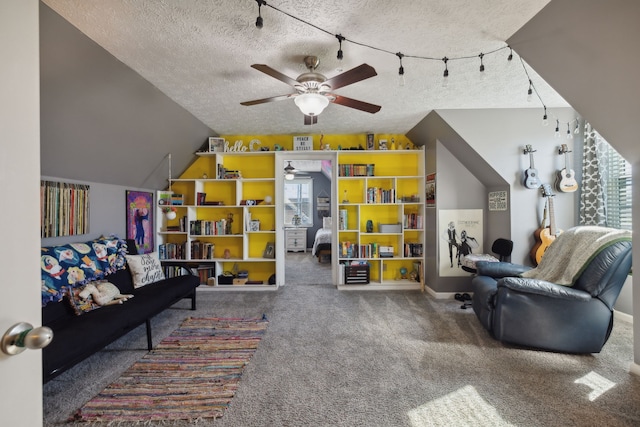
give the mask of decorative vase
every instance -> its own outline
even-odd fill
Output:
[[[373,231],[373,224],[372,220],[367,220],[366,225],[366,232],[368,233],[372,233]]]
[[[168,220],[172,220],[176,218],[177,215],[175,211],[169,211],[165,213],[165,215]]]

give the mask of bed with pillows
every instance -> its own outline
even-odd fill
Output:
[[[152,350],[151,318],[184,298],[191,298],[191,309],[195,311],[196,291],[200,279],[185,265],[169,266],[180,271],[178,276],[165,277],[166,264],[161,264],[156,253],[138,254],[134,241],[125,241],[114,236],[101,238],[85,242],[41,248],[42,306],[43,325],[52,328],[54,335],[52,342],[43,349],[43,381],[47,382],[142,324],[146,325],[148,350]],[[118,303],[106,304],[99,298],[89,297],[83,299],[85,286],[90,284],[99,289],[105,281],[116,286],[119,294],[129,296]]]

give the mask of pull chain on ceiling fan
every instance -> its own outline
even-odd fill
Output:
[[[380,110],[380,106],[331,93],[330,91],[376,76],[377,74],[374,68],[366,64],[361,65],[338,75],[328,79],[323,75],[315,71],[320,62],[316,56],[308,56],[304,58],[305,65],[309,71],[300,75],[295,80],[264,64],[253,64],[251,67],[292,86],[296,91],[296,93],[243,102],[240,104],[248,106],[294,98],[294,102],[305,116],[304,125],[317,124],[317,116],[331,103],[338,104],[374,114]]]

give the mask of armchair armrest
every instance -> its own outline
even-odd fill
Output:
[[[529,278],[506,277],[498,281],[497,287],[505,287],[509,289],[523,293],[535,294],[552,298],[577,301],[587,302],[593,299],[589,293],[569,287],[560,285],[542,280]]]
[[[531,269],[531,267],[505,262],[478,261],[476,264],[477,275],[482,276],[487,276],[495,278],[512,277],[517,277],[522,273]]]

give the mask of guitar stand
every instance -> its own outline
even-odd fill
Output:
[[[460,307],[462,309],[466,309],[472,306],[471,300],[471,296],[467,293],[456,293],[454,296],[455,299],[463,303]]]

